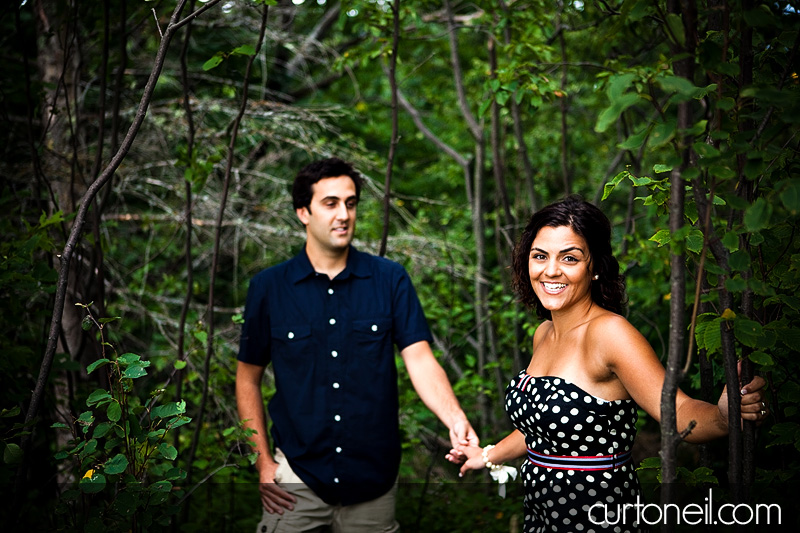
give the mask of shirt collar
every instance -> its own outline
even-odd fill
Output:
[[[345,269],[337,275],[336,279],[345,279],[351,275],[360,278],[366,278],[370,276],[370,271],[368,262],[363,259],[364,253],[358,251],[354,246],[350,245]],[[302,251],[293,259],[293,264],[290,270],[290,281],[295,284],[309,277],[313,277],[316,273],[307,255],[306,249],[304,244]]]

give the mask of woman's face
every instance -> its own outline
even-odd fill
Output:
[[[552,313],[571,309],[575,304],[591,302],[591,259],[586,241],[567,226],[550,227],[546,226],[539,230],[533,241],[529,258],[529,275],[534,292],[544,307]]]

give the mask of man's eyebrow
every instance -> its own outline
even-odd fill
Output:
[[[321,202],[332,200],[340,201],[341,199],[340,197],[333,195],[329,195],[331,196],[327,196],[320,199]],[[353,195],[348,197],[343,201],[347,202],[353,200],[357,200],[357,196]]]

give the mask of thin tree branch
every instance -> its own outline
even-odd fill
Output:
[[[195,423],[195,429],[189,454],[187,464],[192,466],[199,442],[209,391],[210,361],[214,351],[214,336],[215,329],[213,308],[215,299],[215,283],[218,266],[220,245],[222,233],[222,222],[225,216],[225,210],[235,156],[235,148],[241,121],[247,108],[249,83],[252,67],[265,39],[269,7],[264,3],[258,38],[254,54],[249,57],[244,76],[244,84],[239,111],[232,125],[222,192],[218,214],[210,272],[208,303],[206,319],[208,329],[206,351],[203,373],[204,379],[203,391],[198,413]],[[186,480],[190,480],[191,470]]]
[[[391,188],[393,165],[398,139],[398,90],[396,76],[396,69],[400,29],[400,0],[396,0],[390,4],[393,15],[392,47],[388,70],[391,93],[391,111],[392,127],[390,143],[384,187],[384,194],[383,205],[384,209],[383,218],[383,229],[379,252],[380,257],[385,256],[388,238],[391,201]]]

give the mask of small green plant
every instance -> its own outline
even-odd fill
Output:
[[[145,377],[150,362],[133,353],[116,354],[116,350],[104,338],[104,326],[118,318],[93,318],[89,304],[77,304],[88,312],[82,324],[85,330],[97,328],[102,349],[101,357],[86,368],[88,375],[102,368],[106,370],[108,387],[95,389],[84,402],[88,409],[79,414],[71,426],[57,422],[53,427],[72,430],[73,437],[68,448],[57,453],[56,460],[72,460],[78,473],[76,486],[64,492],[56,510],[65,517],[66,529],[85,531],[151,531],[167,524],[178,509],[183,490],[175,484],[185,479],[186,473],[173,465],[179,453],[166,439],[170,431],[189,422],[185,401],[156,404],[164,389],[154,390],[146,399],[138,396],[134,386],[135,380]]]

